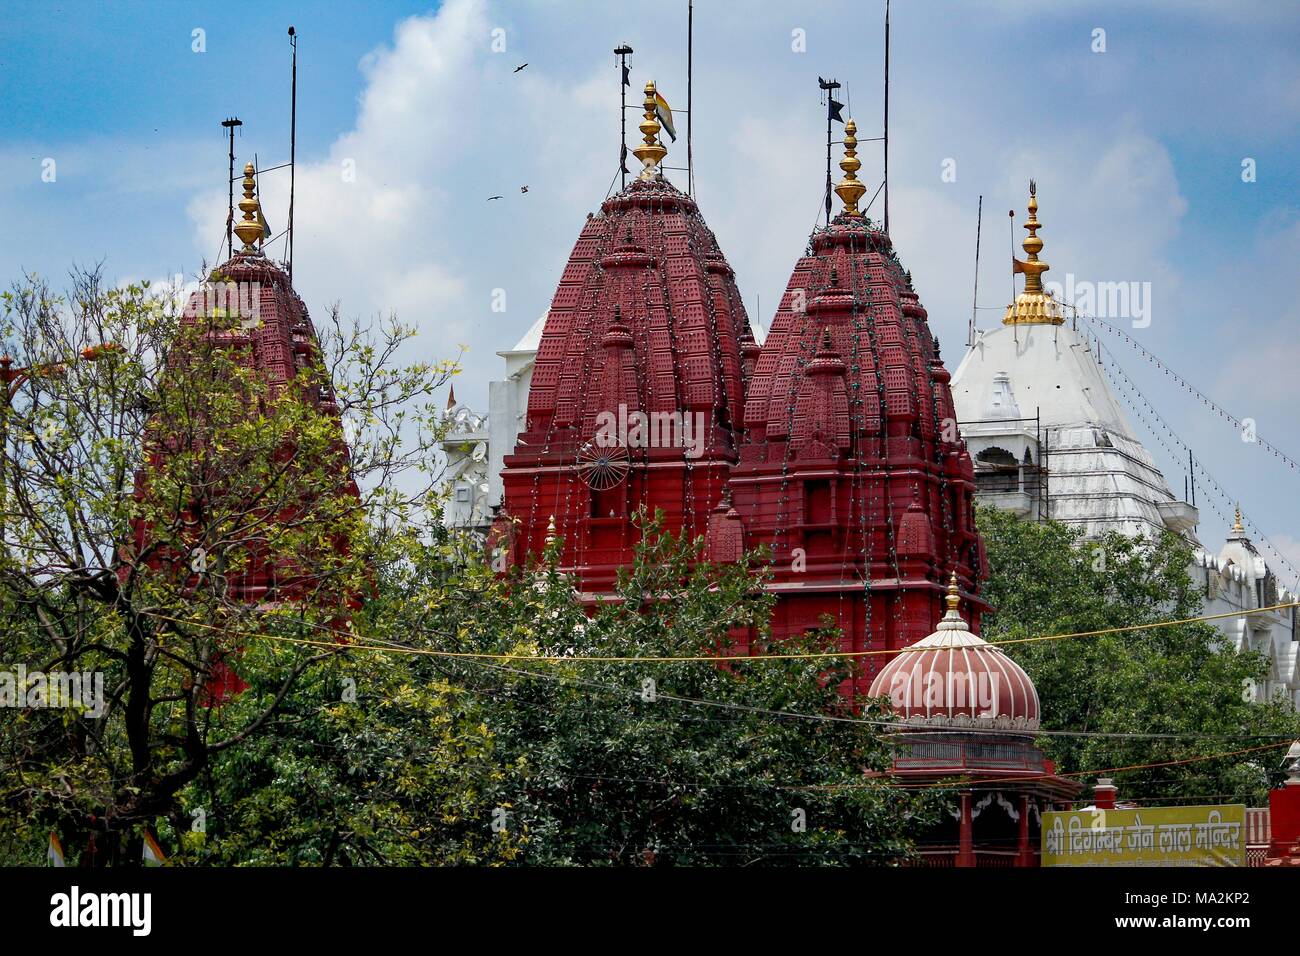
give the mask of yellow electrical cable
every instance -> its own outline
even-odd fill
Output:
[[[258,638],[303,646],[353,650],[381,651],[448,658],[554,663],[630,663],[717,662],[849,658],[942,650],[910,647],[877,650],[736,655],[636,656],[569,656],[447,651],[388,644],[367,644],[350,641],[349,635],[339,632],[341,640],[321,641],[251,631],[231,632],[220,626],[182,619],[154,612],[144,612],[149,616],[174,623],[227,633],[238,638]],[[1045,635],[988,642],[990,646],[997,646],[1110,635],[1261,614],[1300,606],[1300,602],[1288,602],[1267,607],[1171,620],[1054,635]]]

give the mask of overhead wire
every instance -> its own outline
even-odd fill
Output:
[[[462,659],[501,660],[547,663],[676,663],[694,662],[725,663],[757,661],[837,659],[925,652],[924,648],[909,647],[853,651],[788,652],[769,654],[619,655],[553,655],[494,652],[453,651],[394,644],[357,643],[350,633],[335,631],[335,641],[321,641],[256,631],[232,631],[226,627],[181,618],[147,610],[149,616],[172,623],[219,631],[240,638],[252,638],[328,648],[339,647],[343,641],[350,650],[385,651],[412,655]],[[1123,634],[1263,614],[1300,606],[1299,600],[1264,607],[1059,634],[1047,634],[985,642],[992,647]]]
[[[242,632],[238,636],[264,638],[300,645],[331,648],[341,652],[353,650],[384,651],[472,662],[485,667],[526,677],[551,680],[600,689],[639,699],[641,690],[602,682],[507,666],[492,661],[508,660],[519,663],[591,662],[614,663],[660,663],[705,661],[721,663],[739,659],[779,659],[774,655],[751,655],[741,658],[711,656],[671,657],[616,657],[536,656],[437,651],[389,642],[379,644],[361,645],[337,640],[328,642],[277,635]],[[913,736],[944,735],[952,731],[939,729],[919,729],[899,721],[827,714],[812,714],[764,708],[734,702],[716,701],[656,691],[656,700],[660,699],[784,718],[885,727]],[[1213,735],[1200,733],[1045,730],[986,728],[980,732],[996,735],[1133,739],[1276,740],[1291,741],[1294,735],[1274,734]],[[196,622],[180,622],[218,630],[225,629]],[[838,652],[829,656],[846,656],[857,652]],[[169,620],[178,620],[154,613],[153,616]],[[787,655],[786,659],[799,658],[806,655]]]

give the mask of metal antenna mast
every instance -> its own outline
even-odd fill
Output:
[[[975,256],[975,268],[974,289],[971,318],[968,333],[967,347],[974,346],[977,315],[979,266],[980,254],[980,243],[982,227],[982,195],[980,195],[977,216],[977,236]]]
[[[234,116],[223,121],[221,125],[229,131],[229,158],[227,235],[228,259],[233,257],[233,232],[234,210],[233,196],[234,192],[234,164],[235,160],[234,147],[234,141],[235,129],[242,126],[242,121]]]
[[[626,166],[627,151],[626,146],[626,90],[630,83],[627,56],[634,52],[630,46],[625,43],[614,49],[614,53],[618,56],[621,70],[621,83],[620,87],[621,99],[620,117],[621,131],[620,170],[622,188],[626,188],[626,177],[628,173]]]
[[[688,193],[693,199],[694,195],[693,176],[692,133],[693,112],[692,89],[693,27],[693,0],[688,0],[688,49],[687,96],[688,100],[687,113],[687,133]]]
[[[888,235],[889,229],[889,85],[890,63],[890,2],[886,0],[885,37],[884,76],[884,133],[883,137],[884,169],[884,230]]]
[[[291,144],[290,167],[290,191],[287,230],[287,271],[289,279],[292,280],[293,262],[293,236],[296,142],[296,64],[297,40],[295,28],[291,25],[287,28],[292,50],[291,83]]]
[[[843,120],[840,111],[843,105],[835,100],[834,92],[840,88],[841,84],[833,79],[829,81],[818,77],[819,87],[827,96],[826,172],[825,189],[825,206],[826,222],[829,226],[832,208],[832,176],[831,172],[832,120],[837,119]]]

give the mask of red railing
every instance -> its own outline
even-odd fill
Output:
[[[903,865],[918,868],[950,868],[955,866],[958,849],[955,845],[950,847],[933,848],[917,851],[914,857],[906,861]],[[989,850],[975,849],[976,867],[983,868],[1015,868],[1018,854],[1013,850]]]

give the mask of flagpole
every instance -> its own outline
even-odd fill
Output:
[[[228,208],[227,233],[228,259],[233,258],[233,230],[234,208],[233,196],[234,192],[234,134],[236,128],[242,126],[242,121],[234,116],[223,121],[221,125],[229,131],[229,164],[228,187]]]
[[[291,85],[291,128],[290,189],[287,230],[287,275],[292,281],[293,260],[293,239],[296,139],[296,29],[291,25],[288,29],[292,50]]]
[[[979,265],[980,259],[980,245],[982,226],[982,195],[980,195],[977,213],[977,234],[975,256],[975,268],[974,287],[971,318],[968,330],[968,348],[974,345],[977,318]]]
[[[832,139],[832,129],[831,108],[828,102],[827,125],[827,148],[826,153],[827,157],[825,191],[825,201],[826,223],[829,227],[830,216],[832,207],[831,193],[832,183],[831,165]]]
[[[254,179],[257,196],[259,203],[259,214],[261,197],[259,163],[257,154],[255,151],[253,160],[254,172]],[[265,233],[258,241],[258,249],[261,250],[265,239]]]
[[[842,85],[833,79],[828,81],[818,77],[819,88],[825,92],[827,97],[826,173],[825,188],[825,205],[826,223],[829,227],[832,207],[832,176],[831,172],[832,132],[832,121],[835,116],[838,105],[834,98],[834,93]]]
[[[889,155],[889,84],[890,62],[890,0],[886,1],[884,76],[884,137],[883,141],[884,159],[884,233],[889,234],[889,192],[888,177]]]
[[[688,0],[688,76],[687,137],[688,182],[688,194],[694,198],[693,177],[692,134],[693,111],[692,88],[693,24],[693,0]]]
[[[619,58],[620,68],[620,92],[621,104],[620,113],[621,135],[620,166],[621,188],[625,189],[627,172],[626,165],[627,152],[626,147],[626,90],[628,85],[628,70],[625,57],[635,51],[625,43],[613,50]]]

